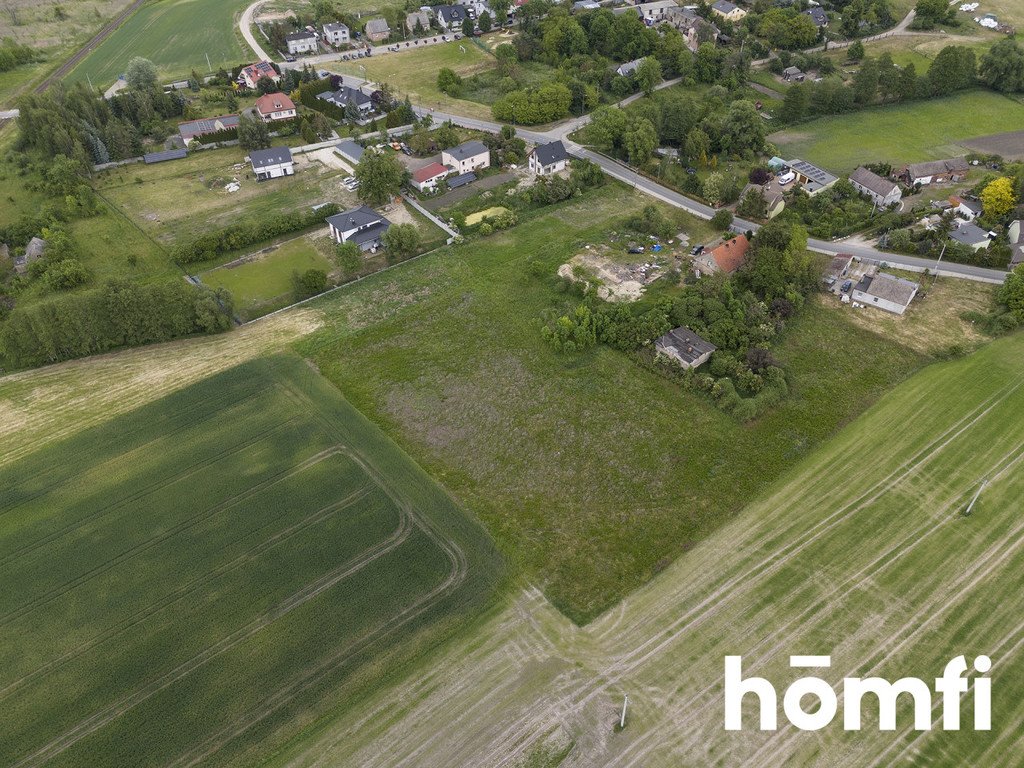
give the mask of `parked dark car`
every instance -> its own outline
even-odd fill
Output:
[[[690,252],[691,255],[696,256],[700,254],[704,251],[704,245],[698,244],[693,247]]]
[[[845,293],[849,292],[852,288],[853,284],[851,280],[846,280],[841,287],[841,291]]]

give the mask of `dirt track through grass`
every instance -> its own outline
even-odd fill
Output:
[[[377,698],[365,721],[336,725],[331,732],[295,748],[280,765],[412,766],[443,760],[490,766],[515,766],[534,750],[561,738],[575,742],[564,766],[776,765],[807,762],[884,766],[912,754],[931,765],[1010,764],[1017,737],[1005,735],[1024,715],[1020,573],[1024,572],[1024,525],[1013,512],[1024,489],[1024,423],[1014,416],[1024,408],[1024,337],[1018,334],[958,362],[934,366],[909,381],[778,484],[740,518],[585,629],[565,626],[531,588],[478,636],[503,640],[469,642],[425,666],[418,677]],[[866,731],[851,735],[834,726],[813,735],[785,727],[774,733],[725,733],[722,727],[721,663],[732,652],[744,656],[744,673],[767,676],[781,692],[794,676],[786,664],[790,653],[831,653],[834,667],[823,676],[834,684],[847,675],[935,676],[953,655],[992,654],[995,728],[990,734],[909,731],[909,709],[899,707],[897,734],[878,733],[868,706]],[[369,725],[393,697],[408,702],[407,716],[377,727]],[[978,509],[969,519],[959,514],[982,477],[990,478]],[[631,696],[626,731],[612,731],[624,693]]]

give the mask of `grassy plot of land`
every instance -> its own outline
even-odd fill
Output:
[[[100,30],[102,26],[131,4],[131,0],[76,0],[71,3],[53,3],[48,0],[8,0],[3,6],[0,21],[0,38],[12,38],[17,42],[31,47],[37,51],[40,60],[0,74],[0,108],[13,106],[13,99],[30,85],[54,70]]]
[[[775,768],[782,765],[921,766],[1018,766],[1024,745],[1024,524],[1019,513],[1024,484],[1024,386],[1024,334],[1016,334],[958,361],[933,365],[907,381],[774,483],[729,523],[647,585],[585,628],[570,627],[531,589],[474,635],[369,702],[355,720],[338,721],[279,762],[293,767],[323,765],[381,768],[402,764],[518,765],[545,745],[569,744],[567,765],[671,767],[685,765]],[[878,698],[868,695],[861,701],[862,731],[844,731],[843,677],[921,678],[932,686],[949,660],[963,654],[969,667],[982,654],[992,657],[992,731],[973,730],[973,691],[962,696],[960,730],[943,730],[941,694],[931,693],[926,730],[915,730],[910,696],[899,696],[895,731],[880,731]],[[840,709],[831,724],[810,733],[795,730],[782,712],[783,692],[803,672],[789,668],[790,654],[830,655],[831,668],[812,671],[836,691]],[[722,682],[724,656],[741,655],[744,677],[765,677],[778,691],[778,730],[759,731],[755,697],[744,702],[744,731],[725,731]],[[459,723],[458,740],[433,738],[451,721]],[[962,515],[984,478],[989,480],[969,518]],[[624,695],[630,697],[626,729],[616,729]],[[803,706],[813,712],[818,706],[807,696]],[[819,354],[823,367],[838,356]]]
[[[204,284],[214,288],[226,288],[236,301],[236,311],[244,320],[286,305],[294,301],[292,278],[294,272],[302,273],[310,269],[319,269],[329,273],[334,264],[320,252],[309,238],[301,237],[287,242],[265,253],[256,254],[252,257],[227,264],[200,275]]]
[[[790,329],[775,352],[791,373],[793,397],[755,425],[743,426],[713,407],[710,401],[640,368],[626,356],[603,347],[578,356],[560,357],[542,342],[537,322],[544,311],[565,301],[548,278],[531,277],[529,263],[537,259],[551,276],[588,242],[601,242],[617,219],[643,207],[650,199],[610,185],[507,232],[449,250],[378,279],[372,278],[315,305],[325,310],[325,327],[301,347],[359,408],[381,424],[485,521],[508,552],[541,582],[557,605],[579,621],[587,620],[647,580],[673,558],[703,539],[812,448],[921,364],[918,353],[848,324],[840,315],[812,306]],[[698,231],[701,226],[677,211],[679,230]]]
[[[143,230],[162,243],[170,244],[182,238],[187,239],[204,230],[229,226],[237,218],[252,219],[260,216],[290,211],[326,202],[335,202],[344,207],[355,203],[355,195],[344,188],[339,181],[347,174],[300,157],[296,163],[296,175],[259,183],[254,179],[249,164],[244,162],[244,151],[235,148],[196,152],[183,160],[147,166],[141,165],[127,166],[103,173],[96,185],[104,197],[135,221]],[[240,191],[229,192],[224,187],[233,180],[241,183]]]
[[[851,114],[817,119],[768,137],[788,157],[798,157],[838,172],[850,171],[860,164],[870,162],[909,163],[960,155],[966,152],[959,142],[973,137],[1019,129],[1024,120],[1024,104],[989,91],[977,90],[951,97],[895,106],[871,108]]]
[[[45,762],[56,765],[251,764],[326,710],[341,714],[379,677],[474,615],[487,601],[500,567],[488,540],[433,482],[301,360],[290,356],[254,360],[0,468],[0,568],[8,588],[0,599],[0,700],[0,763]]]
[[[449,68],[464,77],[497,67],[494,57],[469,41],[463,40],[427,46],[420,49],[362,59],[358,63],[340,61],[323,64],[324,68],[344,74],[350,74],[391,85],[399,95],[408,94],[416,105],[446,111],[451,110],[467,116],[490,118],[490,107],[464,99],[453,99],[437,89],[437,76],[440,69]]]
[[[241,45],[234,18],[247,4],[239,0],[159,0],[143,6],[74,69],[67,78],[72,81],[84,81],[89,77],[97,88],[105,89],[124,73],[128,63],[134,56],[142,56],[154,62],[162,78],[186,76],[194,69],[201,74],[211,71],[206,58],[214,70],[220,67],[230,68],[247,60],[252,52]]]
[[[992,307],[999,286],[951,278],[935,278],[913,273],[905,273],[890,269],[886,272],[920,283],[923,288],[903,316],[869,308],[854,311],[849,305],[842,305],[841,310],[850,321],[859,326],[878,333],[888,338],[898,339],[904,345],[928,355],[942,355],[954,350],[966,352],[990,340],[973,324],[961,316],[966,313],[986,314]],[[840,306],[837,298],[829,293],[821,297],[821,302],[833,307]]]

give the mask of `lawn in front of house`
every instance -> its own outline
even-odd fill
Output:
[[[848,114],[820,118],[768,136],[786,158],[795,157],[809,161],[833,172],[849,172],[862,163],[885,162],[897,165],[963,155],[967,151],[957,142],[976,137],[1019,129],[1024,122],[1024,105],[1010,98],[985,90],[974,90],[950,97],[890,106],[875,107]]]
[[[142,230],[163,244],[169,245],[207,230],[226,227],[238,220],[292,211],[327,202],[337,203],[342,209],[357,204],[355,195],[339,183],[346,174],[315,161],[309,162],[301,156],[296,156],[296,172],[293,176],[261,182],[256,181],[241,149],[234,147],[191,153],[188,158],[149,166],[138,164],[105,171],[98,177],[97,188],[103,196],[139,225]],[[241,189],[230,193],[225,187],[231,181],[240,183]]]
[[[303,236],[274,247],[268,252],[254,254],[250,260],[242,260],[217,267],[199,276],[203,283],[212,288],[226,288],[235,299],[235,311],[242,319],[247,320],[294,302],[292,275],[297,272],[301,274],[310,269],[319,269],[329,273],[335,266],[316,246],[308,236]]]
[[[491,118],[489,106],[464,99],[453,99],[437,89],[437,73],[443,68],[449,68],[464,78],[476,73],[490,70],[497,66],[496,58],[468,40],[460,40],[362,59],[358,63],[341,61],[327,63],[322,66],[330,71],[358,76],[375,82],[389,84],[400,97],[407,95],[419,106],[454,112],[472,117]]]

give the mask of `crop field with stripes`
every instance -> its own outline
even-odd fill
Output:
[[[585,628],[565,621],[537,589],[527,589],[472,640],[458,643],[427,672],[375,697],[354,720],[337,723],[317,740],[298,745],[278,762],[290,766],[547,765],[631,768],[688,765],[769,768],[780,766],[1021,766],[1024,752],[1024,517],[1024,334],[1016,334],[960,360],[932,365],[903,384],[774,484],[729,524]],[[842,705],[834,723],[817,732],[799,732],[781,713],[786,686],[808,672],[788,668],[790,654],[832,655],[831,669],[809,671],[832,685],[842,703],[843,677],[921,678],[932,687],[948,661],[959,655],[992,657],[992,731],[973,730],[973,692],[963,697],[961,731],[942,730],[942,696],[932,693],[928,730],[915,730],[911,696],[900,696],[895,731],[879,732],[877,698],[863,698],[863,730],[845,732]],[[778,696],[779,730],[757,731],[755,698],[746,697],[744,732],[724,731],[723,667],[725,655],[741,655],[745,677],[763,676],[774,683]],[[382,713],[411,700],[402,718],[383,722]],[[625,729],[616,727],[626,695],[630,702]],[[963,513],[985,483],[970,516]]]
[[[284,355],[250,361],[0,467],[0,740],[0,763],[7,766],[64,765],[112,766],[253,764],[323,717],[342,717],[379,679],[442,640],[487,605],[501,573],[500,560],[484,533],[408,458],[298,357]]]

